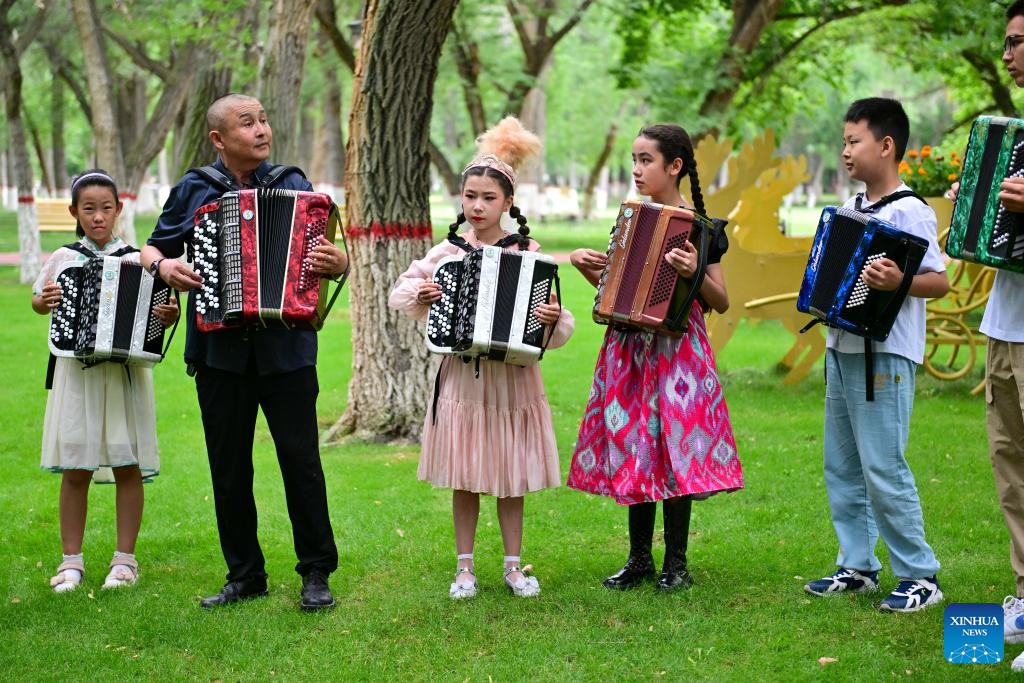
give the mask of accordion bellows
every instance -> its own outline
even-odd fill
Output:
[[[196,271],[205,279],[195,303],[198,329],[205,332],[244,327],[269,327],[318,330],[322,328],[333,299],[328,297],[328,288],[318,275],[309,271],[308,256],[322,236],[333,242],[337,234],[338,210],[328,194],[276,189],[251,189],[225,193],[218,201],[199,208],[196,212],[193,245]]]
[[[812,315],[827,324],[876,341],[885,341],[907,296],[914,275],[919,269],[928,248],[927,240],[900,230],[886,221],[846,208],[826,207],[821,215],[810,253],[797,304],[798,310]],[[887,258],[895,262],[903,274],[903,280],[895,291],[888,292],[870,288],[861,277],[866,267],[880,258]]]
[[[557,288],[557,266],[552,257],[536,252],[513,250],[491,246],[473,250],[461,256],[449,256],[441,259],[435,268],[432,280],[441,285],[442,297],[429,308],[426,329],[426,345],[434,353],[486,358],[514,365],[526,366],[539,360],[546,346],[545,327],[533,312],[538,304],[548,303],[553,286]]]
[[[703,281],[708,240],[704,238],[712,232],[711,222],[690,210],[647,202],[627,201],[621,205],[609,242],[607,263],[598,283],[592,319],[601,324],[612,324],[679,335],[686,330],[690,309]],[[674,248],[682,248],[687,241],[693,242],[700,255],[700,267],[692,280],[680,277],[675,269],[665,261],[665,255]]]
[[[1024,272],[1024,215],[1008,212],[998,199],[1001,183],[1005,178],[1024,177],[1024,121],[1018,119],[982,116],[973,123],[965,155],[958,193],[946,247],[947,254],[952,257],[1017,272]]]
[[[155,280],[137,263],[113,256],[91,258],[83,262],[68,262],[58,270],[54,280],[61,288],[63,293],[60,303],[52,312],[49,333],[49,349],[57,357],[73,357],[88,363],[110,360],[136,365],[151,365],[161,360],[165,329],[153,312],[154,307],[169,302],[170,288],[161,280]]]

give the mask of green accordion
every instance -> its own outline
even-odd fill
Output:
[[[1007,211],[998,198],[1001,183],[1005,178],[1024,177],[1024,120],[1010,118],[981,116],[972,125],[946,248],[947,254],[951,257],[1011,271],[1024,272],[1024,215]]]

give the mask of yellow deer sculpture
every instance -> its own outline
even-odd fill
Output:
[[[774,157],[775,144],[773,131],[767,131],[764,135],[743,146],[738,155],[731,157],[732,143],[728,140],[703,139],[695,152],[702,179],[716,178],[723,164],[728,160],[727,180],[721,188],[709,193],[704,202],[710,216],[729,216],[730,246],[724,264],[726,283],[732,305],[724,315],[712,315],[708,322],[710,338],[716,354],[725,347],[742,318],[779,320],[796,338],[793,345],[779,363],[788,370],[783,382],[796,383],[805,378],[825,349],[823,335],[816,329],[802,335],[798,331],[809,319],[796,311],[795,302],[805,268],[812,239],[787,237],[780,232],[778,212],[784,198],[800,183],[808,179],[806,158]]]

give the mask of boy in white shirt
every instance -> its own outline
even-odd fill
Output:
[[[925,538],[922,511],[914,479],[904,455],[908,439],[917,366],[923,361],[925,342],[925,298],[942,297],[949,289],[943,258],[937,244],[935,212],[899,180],[898,167],[909,140],[909,121],[899,101],[883,98],[870,98],[853,102],[845,117],[843,159],[851,178],[865,182],[866,191],[844,205],[871,214],[929,242],[928,249],[886,342],[873,342],[873,401],[867,395],[864,338],[836,329],[830,329],[827,338],[824,446],[824,473],[834,528],[839,542],[838,572],[804,585],[807,592],[818,596],[877,590],[881,565],[874,551],[880,534],[888,548],[893,573],[901,581],[879,605],[882,611],[913,612],[943,600],[936,575],[940,566]],[[895,261],[883,258],[868,266],[861,277],[870,288],[886,291],[897,290],[903,275]]]

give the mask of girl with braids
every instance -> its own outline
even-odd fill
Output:
[[[504,549],[504,582],[515,596],[532,597],[540,592],[536,577],[528,577],[520,566],[524,494],[560,485],[560,471],[552,421],[539,366],[518,367],[481,358],[478,366],[447,355],[438,370],[438,395],[426,417],[418,477],[436,486],[451,488],[458,565],[449,595],[455,599],[472,597],[478,592],[472,552],[482,493],[495,496]],[[509,116],[478,139],[479,155],[464,169],[462,183],[462,210],[444,242],[433,247],[424,258],[413,262],[390,294],[389,305],[418,320],[426,320],[429,306],[441,297],[441,286],[430,280],[437,263],[444,257],[488,245],[536,252],[540,246],[528,236],[527,220],[513,203],[515,181],[514,168],[526,157],[539,151],[540,141]],[[549,303],[539,305],[533,312],[545,324],[554,327],[548,349],[564,345],[574,330],[574,318],[552,295]],[[505,211],[519,223],[518,233],[507,233],[499,223]],[[467,220],[471,228],[460,235],[456,231]]]
[[[72,591],[81,583],[85,571],[82,550],[90,482],[116,483],[116,513],[117,543],[103,589],[135,584],[139,569],[134,554],[141,523],[144,499],[143,482],[159,474],[152,372],[149,368],[106,362],[86,367],[72,357],[55,358],[52,386],[47,399],[43,430],[41,467],[62,475],[59,514],[63,559],[50,583],[56,593]],[[123,256],[126,261],[139,262],[139,253],[115,235],[115,224],[122,207],[114,180],[103,169],[92,169],[76,177],[72,183],[70,213],[76,218],[79,241],[57,249],[45,263],[33,287],[32,310],[48,316],[60,303],[64,292],[54,280],[61,265],[98,256]],[[164,326],[172,325],[179,313],[176,298],[153,309]]]
[[[611,497],[629,507],[630,555],[624,567],[603,582],[610,589],[630,589],[655,576],[652,546],[657,501],[662,499],[666,550],[663,569],[654,589],[666,592],[691,586],[694,581],[687,568],[686,554],[692,502],[718,492],[738,490],[744,486],[741,467],[703,316],[708,307],[722,313],[730,306],[720,261],[729,244],[723,230],[717,228],[710,238],[705,279],[690,313],[687,333],[678,337],[647,331],[610,327],[598,356],[593,385],[579,433],[567,483],[577,490]],[[676,125],[655,125],[642,129],[632,146],[633,176],[637,190],[655,203],[693,208],[699,213],[705,213],[692,144],[686,132]],[[607,261],[605,254],[591,249],[578,249],[571,256],[571,262],[595,287]],[[664,256],[682,277],[692,277],[698,265],[698,253],[688,241],[682,249],[674,249]],[[694,207],[689,206],[678,191],[681,177],[689,176]]]

